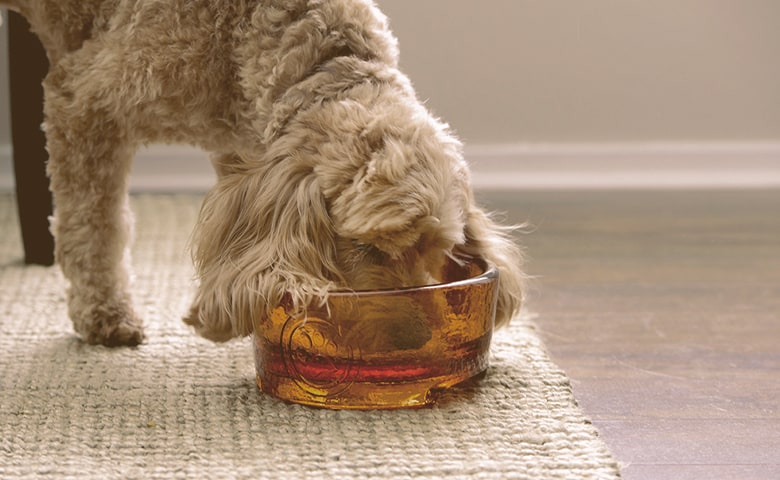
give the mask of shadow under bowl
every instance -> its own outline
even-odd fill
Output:
[[[291,315],[289,305],[279,306],[267,317],[256,324],[254,335],[257,381],[262,391],[283,400],[306,405],[338,409],[389,409],[426,406],[434,402],[443,390],[481,374],[487,369],[496,308],[498,271],[479,258],[461,257],[447,262],[441,277],[445,283],[417,287],[379,290],[338,291],[329,293],[327,306],[309,306],[304,316]]]

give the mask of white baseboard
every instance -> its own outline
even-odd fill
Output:
[[[758,143],[714,143],[528,144],[476,145],[466,147],[466,157],[471,165],[473,182],[476,190],[589,189],[701,189],[780,188],[780,142]],[[196,149],[180,146],[153,146],[139,152],[136,157],[130,182],[132,191],[175,192],[187,191],[204,192],[214,184],[215,178],[206,154]],[[11,163],[11,147],[0,144],[0,191],[10,191],[14,184]]]
[[[193,147],[174,145],[157,145],[142,149],[136,154],[130,179],[130,187],[132,191],[158,192],[172,191],[179,192],[204,192],[211,188],[216,181],[216,177],[206,152]]]
[[[771,188],[780,187],[780,142],[712,143],[618,143],[485,145],[466,148],[466,156],[471,163],[475,188],[487,189],[709,189]]]

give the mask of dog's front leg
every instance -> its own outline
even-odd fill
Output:
[[[55,205],[53,226],[56,259],[70,284],[68,295],[68,310],[75,329],[87,343],[111,346],[139,344],[144,339],[142,324],[133,311],[129,291],[129,255],[126,249],[132,227],[132,219],[128,204],[126,183],[133,152],[116,120],[109,114],[82,102],[75,106],[74,95],[63,95],[56,89],[48,88],[46,93],[47,141],[50,157],[48,168]]]

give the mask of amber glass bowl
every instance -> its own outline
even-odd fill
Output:
[[[495,315],[498,272],[480,259],[460,258],[447,262],[442,277],[446,283],[419,287],[384,290],[341,291],[331,293],[326,307],[310,306],[304,316],[291,316],[287,307],[281,305],[267,318],[257,323],[254,334],[257,382],[262,391],[283,400],[313,406],[342,409],[387,409],[424,406],[435,402],[442,391],[486,371]]]

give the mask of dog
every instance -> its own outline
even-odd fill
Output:
[[[188,143],[209,151],[218,182],[206,195],[190,243],[199,286],[186,320],[203,337],[220,342],[252,333],[255,320],[270,313],[287,297],[299,312],[338,289],[392,288],[436,283],[443,263],[453,254],[481,257],[498,269],[500,275],[496,323],[503,326],[520,308],[523,294],[522,255],[509,227],[502,226],[476,204],[461,144],[447,125],[430,113],[417,98],[409,79],[398,68],[398,43],[379,9],[371,0],[0,0],[0,4],[24,15],[47,52],[51,68],[44,81],[44,125],[49,156],[47,171],[54,200],[55,259],[69,283],[67,303],[74,329],[88,344],[137,345],[144,340],[142,321],[134,311],[128,289],[133,216],[128,205],[127,179],[135,149],[147,143]]]

